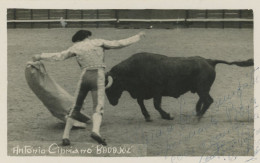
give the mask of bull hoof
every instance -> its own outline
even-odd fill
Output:
[[[200,121],[203,116],[201,115],[197,115],[198,119],[198,122],[200,122]]]
[[[200,112],[197,112],[196,115],[198,117],[202,116]]]
[[[169,120],[173,120],[175,118],[173,117],[167,117],[169,118],[164,118],[162,119]]]
[[[148,122],[152,122],[152,120],[149,116],[149,118],[145,118],[145,121]]]
[[[173,120],[175,118],[173,117],[168,114],[167,116],[162,116],[163,119],[169,120]]]
[[[203,113],[202,115],[199,111],[196,115],[198,119],[198,122],[200,122],[200,120],[203,116]]]

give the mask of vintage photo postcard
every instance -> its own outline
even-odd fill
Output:
[[[141,3],[140,6],[129,2],[129,6],[105,2],[104,4],[84,1],[74,2],[65,1],[61,6],[54,2],[23,3],[15,2],[1,2],[1,46],[3,50],[1,62],[2,75],[1,86],[4,90],[1,96],[1,102],[5,132],[1,132],[4,152],[2,153],[4,162],[20,161],[19,159],[35,159],[41,161],[49,158],[54,160],[65,159],[86,161],[95,160],[135,161],[196,162],[202,163],[211,162],[259,162],[259,139],[258,74],[259,10],[255,5],[240,1],[233,1],[224,5],[213,1],[211,5],[203,1],[181,3],[176,6],[168,1],[162,6],[159,2]]]

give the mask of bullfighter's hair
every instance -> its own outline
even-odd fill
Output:
[[[87,30],[80,30],[78,31],[74,34],[72,38],[72,42],[78,42],[84,40],[86,38],[87,38],[93,34],[89,31]]]

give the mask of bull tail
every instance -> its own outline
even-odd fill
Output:
[[[217,64],[221,63],[229,65],[236,65],[242,67],[247,67],[252,66],[254,65],[254,61],[253,59],[249,59],[245,61],[239,61],[229,62],[222,60],[214,60],[208,59],[207,61],[213,66],[215,67]]]

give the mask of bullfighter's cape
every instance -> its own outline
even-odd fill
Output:
[[[47,74],[44,64],[40,61],[35,61],[37,62],[28,62],[25,69],[25,74],[26,80],[30,88],[41,101],[45,106],[51,113],[52,115],[61,120],[65,122],[66,122],[67,117],[69,110],[73,103],[74,99],[74,98],[59,85]],[[77,127],[86,127],[86,123],[78,122],[80,121],[75,121],[74,126]],[[82,115],[86,122],[90,120],[89,116]]]

